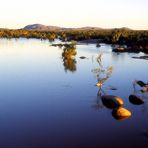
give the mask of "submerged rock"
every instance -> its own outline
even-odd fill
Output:
[[[135,95],[131,95],[129,96],[129,100],[132,104],[136,105],[140,105],[144,103],[143,99]]]
[[[111,95],[104,95],[101,97],[102,101],[102,102],[104,105],[105,106],[108,108],[113,109],[123,105],[125,103],[123,101],[120,97]]]
[[[123,120],[129,118],[132,114],[130,111],[125,108],[121,107],[114,109],[112,112],[113,117],[118,120]]]

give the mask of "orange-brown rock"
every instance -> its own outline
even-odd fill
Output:
[[[113,117],[118,120],[121,120],[129,118],[132,114],[130,111],[125,108],[121,107],[114,109],[112,112]]]

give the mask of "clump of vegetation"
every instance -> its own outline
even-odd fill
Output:
[[[30,30],[20,29],[16,30],[2,29],[0,31],[0,38],[9,38],[7,39],[14,38],[32,38],[43,39],[47,39],[50,41],[54,41],[55,39],[59,39],[62,41],[72,41],[72,40],[76,41],[80,41],[93,39],[97,39],[99,42],[100,43],[117,44],[122,45],[127,45],[128,49],[130,49],[126,51],[134,51],[138,50],[139,51],[148,52],[148,31],[145,31],[141,30],[141,31],[126,29],[122,28],[124,29],[112,29],[88,30],[83,30],[79,29],[75,30],[66,30],[42,31]],[[58,45],[61,46],[67,46],[65,45]]]
[[[97,84],[95,85],[99,86],[100,89],[104,84],[111,76],[113,71],[113,67],[111,66],[110,66],[106,68],[103,67],[102,62],[102,53],[100,53],[97,58],[98,59],[96,59],[99,65],[98,67],[92,70],[92,71],[95,75],[97,79]]]
[[[43,39],[47,39],[51,41],[53,41],[57,38],[59,37],[57,36],[58,34],[54,32],[42,31],[33,31],[21,29],[17,30],[1,29],[0,32],[0,38],[9,38],[7,39],[16,38],[32,38]]]
[[[75,48],[64,48],[63,50],[62,57],[64,57],[66,59],[74,59],[76,54],[76,52]]]

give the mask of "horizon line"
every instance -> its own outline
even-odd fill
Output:
[[[94,26],[88,25],[77,27],[71,27],[73,26],[69,27],[68,26],[66,27],[58,25],[46,25],[39,23],[34,23],[32,24],[24,25],[24,27],[12,28],[4,27],[0,27],[0,29],[6,29],[13,30],[24,29],[25,27],[31,25],[29,26],[34,25],[42,25],[48,27],[48,26],[51,27],[56,27],[68,29],[74,29],[89,28],[94,28],[107,29],[105,30],[109,29],[107,30],[112,29],[125,29],[123,28],[131,30],[144,31],[148,31],[148,29],[140,29],[136,28],[138,29],[134,28],[125,26],[119,27],[106,27]]]

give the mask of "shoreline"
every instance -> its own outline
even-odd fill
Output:
[[[146,31],[125,30],[123,29],[103,30],[80,30],[60,31],[56,30],[52,31],[36,31],[20,29],[18,30],[0,29],[0,38],[10,39],[14,38],[15,39],[21,38],[30,39],[34,39],[47,40],[51,42],[56,41],[54,40],[58,39],[62,42],[70,42],[74,41],[78,43],[76,44],[97,44],[95,45],[99,48],[101,43],[108,44],[114,46],[113,48],[113,52],[141,52],[148,53],[148,30]],[[126,46],[126,48],[124,47],[123,49],[123,46]]]

